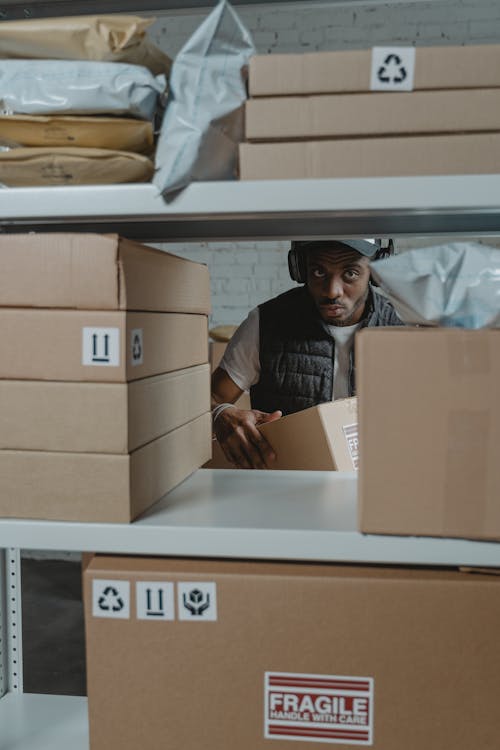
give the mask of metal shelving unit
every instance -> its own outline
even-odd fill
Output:
[[[383,564],[500,566],[500,544],[451,539],[387,537],[360,534],[356,529],[356,476],[349,474],[302,472],[240,472],[200,470],[157,504],[144,517],[130,525],[87,524],[0,519],[0,625],[0,746],[0,750],[58,750],[69,746],[77,750],[88,750],[86,699],[22,694],[18,548],[88,550],[116,553],[235,558],[312,560]],[[500,175],[194,184],[166,204],[152,185],[0,190],[0,232],[39,231],[113,231],[148,242],[311,237],[437,235],[474,236],[500,234]]]

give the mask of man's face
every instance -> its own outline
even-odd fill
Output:
[[[307,287],[315,303],[322,320],[327,324],[341,326],[353,325],[361,321],[369,292],[369,282],[370,274],[368,258],[349,248],[339,245],[332,244],[331,248],[312,250],[307,253]]]

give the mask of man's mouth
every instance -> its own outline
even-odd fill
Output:
[[[321,309],[333,314],[338,314],[345,310],[344,306],[342,305],[330,303],[323,303],[320,305]]]

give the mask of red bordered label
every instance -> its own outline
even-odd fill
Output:
[[[325,742],[358,745],[373,745],[374,683],[372,677],[334,676],[273,672],[265,672],[264,704],[265,716],[265,739],[298,740],[310,742]]]

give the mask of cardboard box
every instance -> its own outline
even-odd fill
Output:
[[[360,455],[359,493],[360,501],[360,527],[363,532],[376,533],[463,537],[500,540],[500,330],[471,330],[444,328],[379,328],[361,332],[356,338],[357,382],[359,405]]]
[[[500,169],[500,133],[488,134],[447,135],[344,139],[282,143],[256,144],[242,143],[239,147],[241,180],[365,177],[499,173]]]
[[[135,381],[129,384],[99,383],[84,383],[0,380],[0,449],[21,450],[107,453],[128,453],[209,411],[210,407],[210,387],[209,364]]]
[[[423,91],[398,94],[391,93],[346,94],[296,97],[281,97],[247,100],[245,104],[245,128],[247,141],[258,141],[304,139],[377,135],[500,131],[500,88],[494,89],[435,91]]]
[[[322,470],[355,471],[358,463],[358,443],[356,398],[348,398],[326,403],[288,415],[274,422],[263,425],[258,428],[274,449],[277,457],[272,469]]]
[[[0,312],[0,379],[11,379],[110,382],[127,382],[208,362],[207,327],[207,316],[194,314],[78,311],[10,309],[2,308]]]
[[[81,234],[47,234],[0,235],[0,306],[109,310],[176,312],[206,314],[210,312],[209,272],[206,266],[113,235]]]
[[[372,49],[291,54],[258,55],[251,58],[249,68],[249,90],[251,96],[261,96],[370,91],[372,60]],[[415,50],[414,89],[486,88],[500,86],[500,45],[470,45],[472,46],[419,47]]]
[[[258,427],[276,452],[276,460],[272,465],[272,470],[306,470],[353,471],[358,468],[358,439],[356,398],[348,398],[322,404],[284,417],[274,422]],[[212,444],[212,459],[204,468],[220,469],[237,468],[227,460],[218,442],[214,440]]]
[[[211,419],[207,413],[140,448],[128,455],[0,450],[0,517],[35,518],[49,520],[112,523],[129,523],[204,463],[210,455]]]
[[[101,557],[94,557],[84,576],[90,743],[91,749],[155,750],[167,743],[174,748],[215,750],[280,748],[310,748],[312,743],[328,742],[344,748],[368,746],[376,750],[472,750],[496,750],[499,735],[500,653],[498,647],[498,624],[500,620],[500,577],[440,570],[410,570],[376,567]]]

